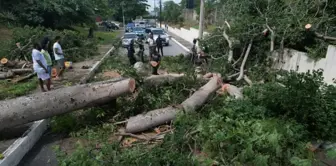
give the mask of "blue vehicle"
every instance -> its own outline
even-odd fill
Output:
[[[135,27],[135,24],[133,23],[128,23],[125,28],[126,33],[127,32],[131,32],[131,29]]]
[[[145,39],[146,37],[145,29],[140,27],[134,27],[133,29],[132,27],[132,32],[136,34],[137,34],[138,37],[142,39]]]

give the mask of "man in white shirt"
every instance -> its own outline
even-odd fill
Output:
[[[59,45],[61,38],[60,36],[56,36],[54,45],[53,46],[53,51],[55,59],[59,68],[59,70],[57,74],[56,79],[60,79],[65,68],[65,65],[64,56],[60,43]]]
[[[46,85],[48,90],[50,91],[51,90],[50,87],[51,84],[50,75],[47,69],[47,64],[46,60],[41,52],[40,53],[41,48],[38,43],[35,43],[34,45],[34,49],[32,50],[33,68],[34,70],[37,74],[39,81],[40,86],[42,91],[44,92],[46,91],[44,88],[44,81],[47,81]]]
[[[149,54],[150,58],[152,58],[154,54],[154,52],[156,49],[156,43],[153,38],[153,34],[151,32],[147,41],[149,48]]]

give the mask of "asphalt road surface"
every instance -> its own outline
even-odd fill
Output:
[[[170,42],[169,46],[163,46],[163,52],[164,56],[175,56],[181,54],[187,54],[187,51],[184,49],[179,45],[172,40],[170,40]],[[145,55],[149,55],[148,46],[149,45],[145,44]],[[122,52],[123,52],[123,54],[127,55],[127,50],[125,47]],[[136,47],[135,51],[138,52],[138,50]]]

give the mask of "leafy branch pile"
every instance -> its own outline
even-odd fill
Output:
[[[173,133],[166,135],[162,143],[136,141],[139,143],[132,143],[130,147],[122,147],[113,132],[118,132],[119,127],[111,123],[103,122],[97,126],[88,126],[84,129],[73,132],[72,136],[81,140],[86,140],[84,145],[80,140],[76,149],[71,155],[65,154],[59,146],[57,150],[61,165],[178,165],[292,165],[310,165],[320,162],[313,152],[308,149],[309,142],[315,140],[334,141],[336,132],[332,129],[336,121],[336,114],[335,98],[336,88],[323,83],[321,71],[315,71],[311,73],[280,72],[268,74],[274,78],[263,84],[255,84],[243,89],[244,99],[235,99],[226,95],[215,95],[213,99],[195,114],[181,115],[172,123]],[[140,88],[136,96],[117,99],[117,107],[113,111],[112,122],[121,121],[130,116],[143,112],[179,103],[186,98],[197,88],[201,86],[200,82],[196,80],[191,71],[187,71],[189,76],[179,82],[158,87],[147,87],[141,84],[141,78],[138,77]],[[134,69],[121,67],[125,62],[112,58],[103,71],[108,68],[115,69],[126,74],[134,74]],[[191,68],[186,61],[178,58],[163,59],[162,64],[166,64],[168,71],[177,70],[168,66],[178,61],[183,66]],[[213,69],[220,70],[223,65],[213,63]]]
[[[235,68],[239,68],[243,63],[244,55],[250,55],[247,59],[246,64],[250,69],[254,66],[261,66],[269,63],[271,53],[276,50],[282,51],[285,47],[307,52],[311,58],[316,59],[325,57],[328,44],[335,44],[335,32],[336,14],[335,9],[336,3],[330,0],[322,1],[309,0],[305,1],[301,0],[297,1],[279,0],[233,0],[235,1],[222,0],[217,5],[219,13],[218,16],[218,29],[202,41],[202,45],[208,47],[209,53],[214,59],[221,58],[228,59]],[[311,24],[312,28],[305,29],[307,24]],[[247,52],[249,44],[251,44],[251,50]],[[232,67],[229,71],[234,71]]]

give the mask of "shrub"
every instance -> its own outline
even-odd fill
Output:
[[[334,125],[336,122],[336,87],[327,85],[323,82],[322,71],[317,71],[302,73],[291,72],[284,75],[282,80],[279,81],[285,86],[282,86],[276,83],[268,83],[264,85],[257,85],[246,89],[245,93],[253,104],[267,107],[268,112],[268,116],[279,117],[289,119],[294,119],[299,123],[305,126],[314,138],[329,140],[335,140],[336,132],[334,129]]]

